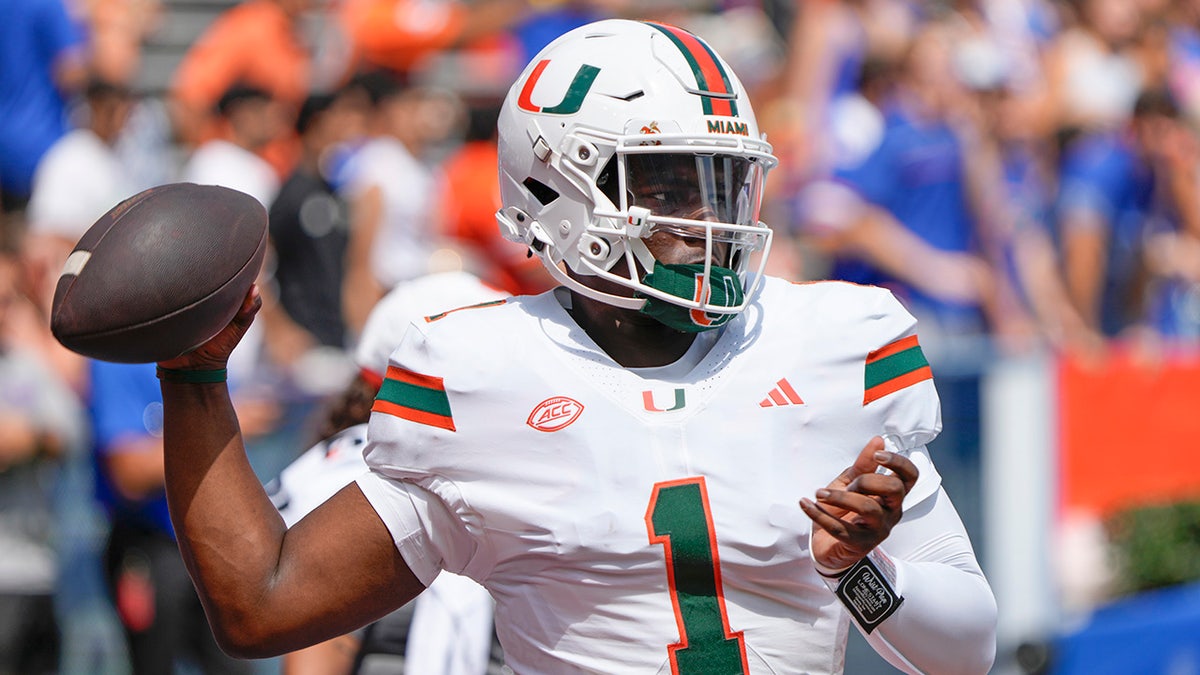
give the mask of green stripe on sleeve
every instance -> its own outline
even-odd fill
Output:
[[[377,398],[405,407],[441,416],[451,417],[451,411],[448,398],[444,390],[432,389],[391,379],[386,379],[378,393]]]
[[[867,363],[865,369],[865,389],[869,389],[891,380],[929,365],[920,346],[916,345],[910,348],[876,361]]]

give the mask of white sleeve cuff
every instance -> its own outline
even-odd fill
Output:
[[[410,491],[411,485],[384,477],[374,472],[369,472],[357,478],[356,482],[389,531],[398,550],[416,577],[427,587],[436,579],[443,566],[442,560],[429,538],[424,525],[429,519],[428,501],[415,499]]]

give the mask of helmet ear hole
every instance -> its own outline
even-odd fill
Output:
[[[615,155],[610,157],[601,171],[596,180],[596,185],[612,204],[619,207],[621,203],[619,196],[619,180],[617,174],[618,167],[617,158]]]
[[[532,177],[527,177],[522,184],[534,197],[543,207],[555,201],[559,197],[559,193],[549,186]]]

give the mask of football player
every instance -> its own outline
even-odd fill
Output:
[[[405,603],[446,570],[478,580],[496,600],[496,627],[509,666],[517,673],[839,673],[851,622],[883,657],[904,672],[986,673],[995,653],[996,602],[925,447],[941,427],[938,397],[911,317],[886,290],[840,283],[795,284],[762,275],[772,231],[758,220],[763,181],[775,162],[738,78],[704,41],[673,26],[610,19],[570,31],[537,55],[509,92],[500,121],[501,230],[540,258],[562,286],[552,291],[445,314],[412,327],[394,352],[373,408],[364,455],[371,470],[287,530],[248,465],[221,373],[228,355],[260,304],[252,291],[229,328],[194,352],[159,365],[165,404],[168,494],[181,545],[220,641],[232,653],[253,658],[290,650],[357,628]]]

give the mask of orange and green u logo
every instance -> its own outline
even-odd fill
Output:
[[[530,112],[551,114],[568,115],[579,111],[583,101],[600,71],[597,67],[584,64],[578,69],[563,98],[558,104],[548,107],[537,106],[532,101],[533,89],[550,62],[548,59],[538,62],[522,89],[517,103],[519,108]]]
[[[673,412],[681,409],[686,406],[685,389],[681,388],[674,389],[674,402],[673,407],[667,408],[660,408],[655,404],[653,391],[647,390],[642,392],[644,409],[649,412]]]
[[[719,326],[725,324],[733,318],[734,314],[707,313],[699,309],[690,309],[689,315],[693,323],[698,326]],[[724,275],[714,277],[710,283],[714,282],[721,285],[716,289],[718,304],[723,305],[740,296],[734,286],[737,282],[736,278]],[[701,272],[697,272],[694,277],[694,301],[707,304],[712,298],[714,289],[711,285],[706,289],[704,285],[706,276]]]

